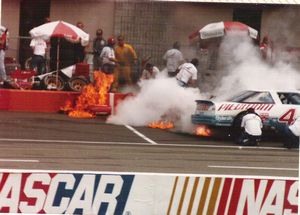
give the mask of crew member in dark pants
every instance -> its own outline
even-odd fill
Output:
[[[80,44],[82,43],[75,43],[74,46],[74,62],[77,63],[82,63],[84,61],[85,57],[85,47]],[[82,30],[83,30],[84,26],[82,22],[77,22],[76,26]]]
[[[103,38],[103,33],[102,29],[98,28],[96,32],[96,37],[93,41],[93,67],[94,71],[97,71],[101,69],[102,63],[100,56],[101,53],[103,49],[106,44],[106,42]]]
[[[288,126],[285,127],[284,132],[285,136],[285,140],[284,147],[289,148],[299,148],[299,144],[300,128],[300,117],[298,117],[294,122],[292,125]]]
[[[30,46],[33,50],[33,54],[31,63],[32,65],[32,69],[36,70],[37,71],[39,75],[45,73],[45,57],[47,46],[46,41],[41,38],[33,38],[31,41]]]
[[[262,126],[263,128],[262,120],[258,114],[257,114],[253,108],[249,108],[244,116],[243,116],[241,124],[242,131],[238,141],[240,145],[245,146],[254,146],[258,145],[258,141],[260,141],[262,134]]]

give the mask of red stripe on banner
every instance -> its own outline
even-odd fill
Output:
[[[5,184],[8,177],[9,173],[2,173],[2,177],[0,179],[1,179],[0,184],[0,193],[2,191],[4,184]]]
[[[221,198],[220,199],[218,208],[217,213],[219,215],[225,214],[226,205],[228,204],[228,200],[230,189],[230,188],[232,184],[233,179],[231,178],[225,178],[224,181],[223,189],[221,194]]]
[[[239,200],[241,192],[241,188],[243,184],[243,180],[245,179],[235,179],[232,195],[230,200],[228,201],[230,201],[229,205],[228,214],[236,214],[237,207]]]

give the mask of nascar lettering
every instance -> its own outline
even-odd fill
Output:
[[[173,184],[172,193],[169,203],[167,214],[230,214],[241,215],[264,214],[276,214],[280,215],[285,214],[294,215],[298,215],[298,181],[292,180],[254,179],[210,177],[176,177]]]
[[[231,176],[185,175],[168,174],[138,173],[131,175],[101,173],[67,173],[63,172],[55,173],[46,172],[24,173],[19,172],[9,173],[0,173],[0,213],[59,214],[119,214],[141,214],[145,215],[162,214],[229,214],[242,215],[263,214],[298,215],[298,178],[258,177],[248,176],[242,177]]]
[[[133,181],[134,175],[119,176],[121,175],[106,175],[84,174],[67,174],[45,173],[0,173],[0,213],[29,213],[82,214],[123,214],[123,213]]]

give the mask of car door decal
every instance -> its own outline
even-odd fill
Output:
[[[279,117],[278,121],[284,123],[286,123],[290,125],[294,121],[294,117],[295,115],[296,109],[289,109],[288,111],[284,113],[281,117]]]

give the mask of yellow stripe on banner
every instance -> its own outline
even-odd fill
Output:
[[[206,199],[209,186],[211,179],[212,178],[205,178],[205,180],[201,196],[198,209],[197,212],[197,214],[203,214],[203,211]]]
[[[218,195],[219,190],[221,182],[221,178],[215,178],[213,188],[210,199],[208,207],[207,214],[213,214],[216,202]]]
[[[189,177],[186,177],[184,183],[184,185],[183,190],[181,195],[179,204],[177,212],[177,214],[181,214],[182,207],[186,192],[188,183],[189,181]]]
[[[168,209],[167,214],[170,215],[171,208],[172,206],[175,193],[178,181],[178,176],[176,176],[175,181],[173,187],[171,198],[170,200]]]
[[[196,177],[194,183],[192,192],[191,197],[188,208],[187,215],[190,215],[192,210],[195,197],[197,189],[199,182],[199,177]]]

